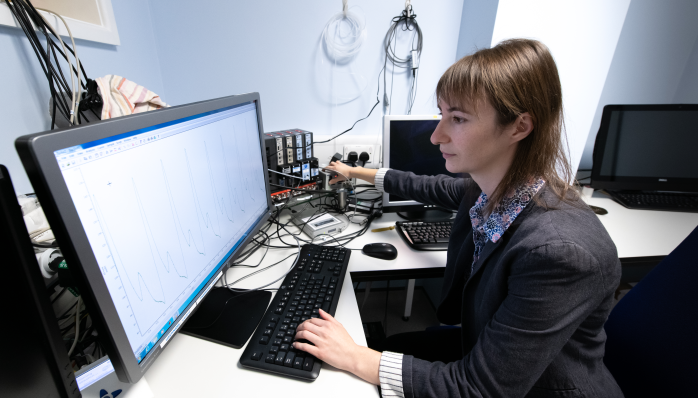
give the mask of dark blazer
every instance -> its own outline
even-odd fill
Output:
[[[451,234],[441,300],[436,314],[443,324],[462,324],[463,359],[454,363],[429,362],[405,355],[403,361],[403,387],[407,397],[623,397],[622,393],[603,361],[606,337],[603,326],[612,308],[614,292],[619,283],[621,270],[615,246],[595,214],[582,202],[571,204],[559,201],[544,186],[538,194],[546,205],[541,206],[531,201],[497,243],[487,242],[470,276],[474,247],[469,211],[481,191],[466,188],[475,183],[470,179],[441,176],[417,176],[411,173],[389,170],[384,179],[384,190],[404,197],[458,211]]]

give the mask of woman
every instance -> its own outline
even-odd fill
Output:
[[[450,173],[468,173],[471,178],[459,179],[442,176],[417,176],[411,173],[382,169],[377,171],[335,163],[329,166],[345,175],[375,183],[377,189],[458,211],[450,239],[442,296],[437,315],[442,323],[463,327],[436,333],[424,332],[393,338],[393,345],[402,346],[401,352],[377,352],[355,344],[340,323],[324,312],[321,319],[311,319],[298,326],[296,338],[308,340],[315,345],[298,342],[293,346],[382,387],[383,396],[568,397],[623,396],[603,362],[605,338],[603,326],[612,307],[613,293],[620,279],[620,265],[614,244],[595,215],[570,188],[571,172],[564,150],[561,89],[556,65],[546,46],[534,40],[509,40],[461,59],[444,73],[437,86],[437,102],[443,116],[430,140],[440,147]]]

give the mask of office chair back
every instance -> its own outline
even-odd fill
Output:
[[[615,378],[627,398],[638,397],[681,397],[696,396],[695,378],[698,373],[698,230],[697,227],[679,246],[623,297],[612,311],[605,326],[607,336],[606,351],[604,362]]]

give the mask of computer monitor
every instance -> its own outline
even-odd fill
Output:
[[[431,144],[430,137],[441,119],[441,115],[389,115],[384,117],[383,132],[383,167],[404,171],[409,171],[419,175],[436,175],[443,174],[456,177],[457,175],[448,171],[445,166],[445,161],[437,145]],[[435,220],[452,218],[452,212],[438,209],[431,205],[424,204],[392,194],[383,193],[383,212],[396,212],[404,218],[411,220]]]
[[[604,107],[601,124],[595,141],[591,179],[591,186],[596,189],[604,189],[617,191],[624,190],[698,192],[698,158],[695,153],[698,146],[698,134],[695,129],[698,124],[698,104],[663,104],[661,105],[608,105]]]
[[[49,297],[46,286],[37,262],[8,171],[4,166],[0,164],[0,248],[3,258],[2,276],[6,282],[0,291],[0,299],[4,304],[3,315],[8,322],[0,330],[0,350],[2,357],[0,364],[0,397],[47,397],[76,398],[81,396],[68,355]]]
[[[233,261],[271,215],[273,207],[268,185],[259,94],[253,93],[228,97],[93,123],[60,131],[21,137],[15,142],[18,152],[102,340],[119,379],[125,382],[135,382],[140,379]]]

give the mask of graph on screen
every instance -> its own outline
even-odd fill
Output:
[[[218,267],[267,208],[267,203],[256,113],[252,106],[251,111],[227,117],[219,115],[190,122],[184,128],[176,125],[101,145],[79,153],[78,158],[83,162],[63,170],[63,174],[105,281],[134,351],[151,339],[169,319],[176,318],[182,307]]]

